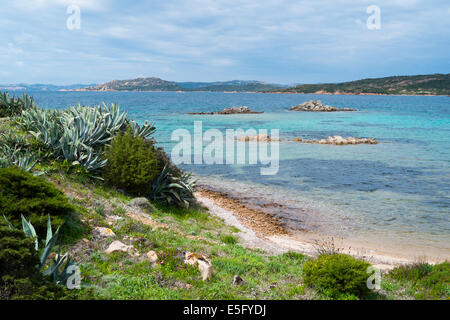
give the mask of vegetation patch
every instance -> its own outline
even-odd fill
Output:
[[[366,284],[368,277],[367,268],[371,265],[368,263],[344,254],[331,254],[333,255],[322,254],[316,259],[308,260],[305,264],[303,270],[305,284],[316,289],[325,296],[328,296],[335,299],[357,297],[364,297],[369,291]]]

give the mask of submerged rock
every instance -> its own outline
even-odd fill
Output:
[[[296,138],[291,141],[304,143],[319,144],[342,145],[367,144],[378,144],[378,141],[374,138],[368,138],[350,137],[344,138],[341,136],[330,136],[326,139],[314,140],[305,140],[301,138]]]
[[[250,141],[267,142],[275,141],[277,140],[272,140],[269,135],[263,134],[259,134],[255,136],[243,136],[238,138],[237,140],[239,141],[243,141],[247,142]]]
[[[288,110],[293,111],[315,112],[326,112],[345,111],[357,111],[356,109],[350,108],[342,108],[340,109],[327,105],[324,106],[320,100],[311,100],[292,107]]]
[[[250,108],[246,106],[236,107],[238,106],[234,106],[229,108],[225,108],[224,110],[215,112],[202,112],[194,113],[192,112],[187,114],[194,115],[207,115],[218,114],[222,115],[235,114],[259,114],[264,112],[253,111],[249,109]]]

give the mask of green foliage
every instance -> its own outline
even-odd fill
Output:
[[[183,207],[188,208],[191,204],[195,202],[194,192],[194,188],[196,181],[191,178],[192,174],[190,173],[182,173],[181,177],[177,177],[172,171],[169,166],[166,165],[158,177],[153,183],[151,189],[150,198],[154,200],[169,204],[174,204]]]
[[[230,244],[232,245],[237,243],[237,239],[233,236],[229,235],[225,235],[227,236],[222,236],[221,238],[222,242],[224,242],[226,244]]]
[[[23,110],[27,110],[36,106],[32,98],[25,93],[23,94],[22,98],[14,97],[10,97],[8,92],[3,92],[5,93],[0,92],[0,117],[10,117],[20,115]]]
[[[114,135],[124,130],[130,125],[134,134],[142,137],[146,137],[152,134],[156,130],[151,123],[147,123],[142,127],[135,123],[126,119],[126,113],[120,112],[120,107],[112,103],[109,107],[103,104],[103,106],[91,107],[83,107],[79,105],[68,109],[59,111],[55,110],[42,110],[36,107],[22,112],[22,116],[19,121],[21,128],[33,134],[47,148],[53,151],[55,159],[64,159],[75,165],[82,165],[87,171],[95,171],[104,167],[107,161],[103,157],[105,149]]]
[[[328,255],[324,254],[315,259],[309,260],[305,263],[303,268],[305,284],[316,289],[322,294],[331,298],[335,299],[344,297],[348,298],[349,294],[361,297],[368,293],[367,282],[369,275],[366,271],[370,264],[347,255],[343,254],[338,254]]]
[[[323,91],[331,93],[339,92],[346,93],[350,93],[397,94],[427,94],[450,95],[450,74],[433,74],[431,75],[398,76],[370,79],[365,79],[354,81],[339,83],[309,84],[300,85],[290,88],[275,90],[279,92],[314,93],[318,91]]]
[[[159,168],[156,153],[152,143],[139,136],[135,136],[130,128],[126,133],[120,133],[112,140],[111,145],[106,152],[106,157],[108,163],[104,171],[105,180],[117,188],[122,189],[131,194],[138,195],[146,195],[153,180],[158,176]]]
[[[402,283],[409,283],[413,292],[415,297],[419,299],[437,299],[450,299],[450,262],[445,262],[439,264],[433,265],[426,263],[419,263],[408,265],[399,266],[389,272],[388,277],[396,280]]]
[[[24,232],[17,230],[13,230],[6,225],[3,221],[0,221],[0,300],[7,299],[54,299],[62,296],[63,292],[61,287],[46,282],[45,279],[39,271],[39,258],[34,247],[35,243],[33,239],[25,236]]]
[[[0,169],[0,210],[16,227],[21,225],[21,215],[27,217],[35,227],[38,235],[45,235],[49,216],[51,216],[54,224],[59,227],[64,223],[65,217],[73,210],[63,193],[50,183],[18,168],[12,167]]]

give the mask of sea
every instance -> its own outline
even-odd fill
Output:
[[[129,118],[141,123],[151,120],[157,128],[154,137],[169,155],[179,142],[171,140],[176,129],[185,129],[193,134],[195,121],[201,121],[203,130],[216,129],[223,133],[228,129],[263,129],[279,131],[279,169],[275,175],[261,175],[261,164],[181,164],[182,169],[193,172],[200,185],[228,193],[251,206],[260,207],[276,215],[289,227],[300,232],[312,232],[332,237],[359,239],[380,246],[387,245],[396,247],[400,251],[406,248],[414,248],[418,254],[426,255],[431,252],[446,255],[450,254],[450,97],[439,96],[328,95],[194,92],[29,92],[41,108],[66,108],[72,105],[92,105],[117,103]],[[299,137],[306,139],[322,139],[333,135],[376,138],[379,143],[375,145],[364,144],[343,146],[310,144],[287,141]],[[340,108],[356,108],[357,112],[301,112],[289,111],[290,107],[309,100],[320,100],[325,104]],[[228,115],[189,115],[188,112],[205,112],[218,111],[231,106],[247,106],[252,110],[265,112],[260,114]]]

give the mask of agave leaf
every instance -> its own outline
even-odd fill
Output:
[[[14,227],[6,217],[3,213],[3,217],[6,222],[8,225],[10,229],[15,230],[15,229]]]
[[[48,242],[43,251],[40,258],[40,262],[42,267],[44,266],[47,259],[52,249],[56,242],[59,232],[59,226],[55,233]]]
[[[50,214],[48,217],[47,229],[47,233],[46,237],[45,246],[47,246],[53,235],[52,233],[52,229],[51,225]]]

